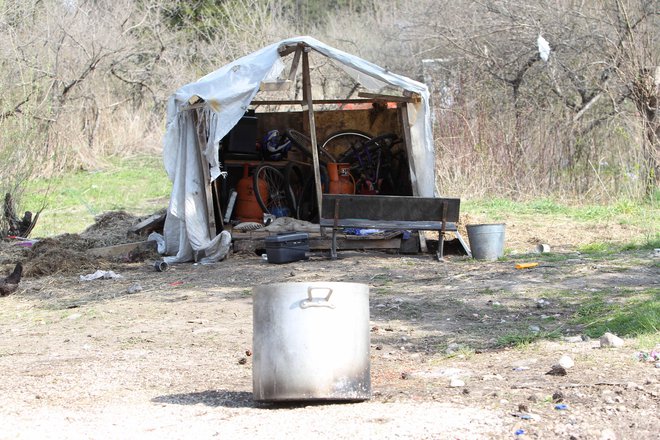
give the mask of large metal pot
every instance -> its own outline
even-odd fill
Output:
[[[365,284],[333,282],[311,282],[307,283],[283,283],[260,286],[253,289],[253,394],[255,401],[342,400],[368,400],[371,396],[370,371],[369,287]]]

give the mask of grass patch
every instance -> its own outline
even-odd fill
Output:
[[[497,338],[496,347],[506,347],[525,348],[534,342],[545,339],[558,339],[561,335],[557,329],[552,331],[542,331],[538,332],[524,331],[514,331],[501,336]]]
[[[94,222],[94,216],[107,211],[124,210],[136,215],[150,214],[167,206],[171,189],[171,184],[166,174],[160,157],[135,157],[126,159],[111,159],[107,168],[95,171],[81,171],[50,179],[37,179],[27,183],[21,205],[22,210],[37,211],[46,205],[31,236],[38,237],[50,236],[64,233],[78,233]]]
[[[597,293],[595,297],[583,303],[576,312],[572,320],[574,324],[582,325],[585,334],[591,337],[600,337],[603,333],[608,332],[621,336],[637,337],[641,335],[648,335],[657,334],[660,330],[660,289],[653,288],[632,293],[628,291],[622,291],[619,297],[625,296],[622,301],[605,300],[608,292]]]
[[[490,218],[494,221],[510,220],[532,217],[539,221],[543,221],[554,218],[569,219],[576,221],[590,223],[600,223],[614,221],[623,224],[635,225],[651,231],[646,241],[659,240],[660,236],[655,231],[660,230],[660,204],[654,199],[643,202],[638,202],[625,199],[604,205],[595,205],[567,204],[548,198],[544,198],[527,201],[514,201],[505,199],[493,198],[480,200],[466,200],[461,203],[462,212],[470,214],[482,214]]]

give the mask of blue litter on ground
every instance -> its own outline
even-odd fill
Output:
[[[555,404],[555,409],[558,410],[567,410],[568,408],[569,407],[565,404],[557,404],[556,406]]]

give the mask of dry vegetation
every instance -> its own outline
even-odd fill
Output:
[[[198,0],[192,3],[173,0],[1,0],[0,5],[0,34],[4,42],[0,50],[0,146],[2,189],[15,191],[26,178],[80,167],[93,168],[102,157],[159,151],[167,96],[178,87],[264,45],[289,36],[307,34],[413,78],[425,81],[433,90],[439,192],[465,196],[499,194],[512,196],[549,195],[605,200],[645,197],[658,187],[658,106],[660,11],[655,0],[609,0],[602,2],[545,1],[500,0],[491,2],[435,0],[408,2],[396,0],[321,0],[305,2],[293,0]],[[539,57],[536,40],[540,33],[550,42],[551,54],[547,63]],[[318,88],[343,97],[351,91],[325,90],[323,76]]]

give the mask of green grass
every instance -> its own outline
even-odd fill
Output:
[[[522,202],[496,198],[480,200],[466,200],[461,203],[462,212],[467,213],[483,214],[495,221],[501,221],[509,217],[542,217],[557,218],[561,217],[583,222],[591,222],[616,221],[622,224],[628,224],[642,226],[654,226],[656,231],[660,230],[660,203],[654,199],[648,202],[636,202],[625,199],[604,205],[587,204],[583,205],[571,205],[545,198]]]
[[[536,341],[541,340],[550,340],[559,338],[562,334],[557,330],[548,332],[548,331],[533,332],[529,331],[513,331],[497,338],[496,346],[501,347],[507,347],[524,348]]]
[[[657,334],[660,330],[660,288],[653,288],[642,291],[623,290],[615,294],[610,291],[603,291],[594,293],[591,298],[583,302],[577,310],[572,320],[574,324],[583,325],[584,333],[591,337],[600,337],[603,333],[608,332],[621,336],[637,337],[643,335]]]
[[[110,160],[108,166],[101,170],[89,171],[81,171],[50,179],[39,179],[29,182],[26,187],[19,207],[21,211],[28,210],[35,212],[45,205],[44,209],[32,234],[33,238],[57,235],[63,233],[78,233],[93,223],[96,215],[109,211],[124,210],[136,215],[151,214],[167,206],[171,189],[171,183],[167,177],[160,157],[134,157],[129,159]]]

